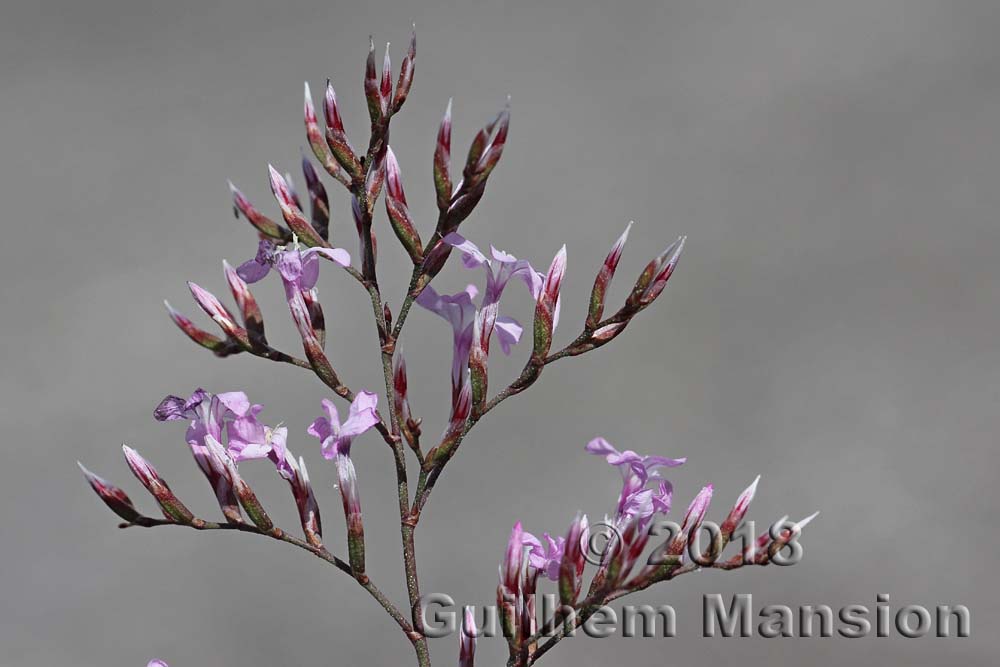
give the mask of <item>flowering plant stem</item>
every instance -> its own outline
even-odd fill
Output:
[[[234,209],[254,226],[260,237],[257,255],[237,268],[224,264],[227,281],[239,308],[241,323],[211,292],[189,282],[196,303],[222,330],[223,338],[206,332],[167,304],[171,319],[190,339],[221,357],[244,353],[310,370],[336,395],[351,405],[343,421],[333,401],[321,400],[324,412],[306,431],[320,440],[323,457],[335,461],[346,522],[348,560],[335,556],[324,544],[322,521],[304,458],[293,456],[287,445],[288,428],[263,424],[258,416],[262,408],[241,392],[210,393],[198,388],[188,399],[168,395],[153,412],[157,421],[188,421],[186,442],[217,498],[225,523],[200,519],[179,500],[153,466],[131,447],[123,447],[129,467],[159,504],[164,519],[143,516],[124,491],[81,467],[94,492],[124,521],[120,527],[180,525],[201,531],[236,531],[264,536],[299,547],[350,575],[382,606],[412,643],[419,667],[430,667],[431,661],[422,615],[415,535],[423,511],[445,468],[475,425],[499,404],[534,385],[548,364],[597,349],[620,335],[627,325],[659,296],[675,268],[684,243],[683,236],[647,264],[621,308],[604,318],[605,298],[631,226],[618,238],[597,274],[582,332],[565,347],[550,351],[561,308],[561,284],[566,271],[566,248],[556,253],[547,272],[536,271],[529,262],[492,247],[489,257],[458,231],[483,197],[489,176],[500,161],[511,118],[506,107],[474,136],[460,179],[454,184],[451,173],[451,101],[439,128],[433,163],[438,219],[427,245],[422,242],[405,197],[398,160],[389,145],[390,122],[407,98],[413,78],[416,40],[412,38],[393,92],[388,47],[380,81],[370,43],[364,87],[371,123],[367,151],[358,156],[347,137],[333,87],[328,81],[324,106],[327,132],[322,134],[307,83],[304,106],[306,133],[312,152],[326,173],[349,192],[360,245],[360,268],[353,267],[349,252],[330,243],[330,208],[326,189],[307,157],[302,163],[312,216],[307,220],[290,176],[269,168],[271,187],[288,228],[260,213],[232,183]],[[745,490],[703,556],[684,564],[683,552],[701,527],[713,492],[709,484],[692,501],[675,536],[653,551],[662,558],[632,573],[652,533],[653,518],[670,512],[673,488],[660,469],[682,465],[684,459],[640,455],[631,450],[621,451],[599,436],[586,447],[622,473],[623,486],[611,526],[617,540],[606,545],[586,595],[580,600],[591,528],[586,516],[578,513],[565,538],[543,534],[544,542],[515,524],[501,566],[497,595],[512,667],[530,666],[607,602],[703,567],[728,570],[748,564],[767,565],[793,543],[806,520],[789,525],[784,519],[733,559],[717,560],[744,517],[758,482]],[[391,449],[395,470],[403,568],[410,612],[401,611],[373,582],[366,569],[364,528],[357,472],[350,455],[353,440],[374,429]],[[325,352],[326,321],[316,288],[320,264],[325,260],[338,265],[368,292],[374,319],[389,420],[377,411],[377,394],[345,384]],[[424,453],[419,420],[411,412],[405,362],[397,345],[414,303],[444,318],[453,327],[452,402],[448,425],[437,444]],[[509,282],[524,282],[535,304],[531,352],[520,375],[490,398],[488,362],[492,338],[507,355],[521,339],[523,326],[498,312],[501,296]],[[414,266],[394,321],[378,281],[374,207],[382,192],[390,225]],[[238,462],[268,459],[291,488],[305,538],[297,537],[274,525],[259,499],[239,473]],[[280,276],[292,318],[301,337],[306,360],[276,349],[267,342],[262,312],[248,286],[274,271]],[[474,284],[454,295],[439,295],[431,284],[456,249],[466,268],[484,271],[487,285],[479,304]],[[562,609],[573,609],[573,618],[558,612],[539,629],[533,606],[536,587],[542,578],[557,582]],[[477,641],[467,633],[475,620],[467,607],[460,640],[459,667],[473,667]],[[419,466],[419,477],[411,497],[407,471],[407,445]]]

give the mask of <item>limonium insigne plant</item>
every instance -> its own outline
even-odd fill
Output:
[[[581,332],[568,345],[552,351],[553,335],[560,317],[560,290],[567,264],[566,246],[557,251],[546,272],[495,247],[487,254],[460,232],[481,199],[507,142],[510,112],[506,107],[473,136],[461,173],[452,172],[450,100],[438,130],[432,166],[438,213],[436,225],[425,242],[408,206],[399,165],[389,144],[390,122],[404,105],[414,78],[415,36],[404,58],[394,87],[388,50],[379,76],[373,43],[369,48],[363,87],[371,123],[367,149],[359,152],[347,137],[333,85],[326,83],[323,131],[306,83],[304,118],[308,144],[322,171],[350,194],[360,259],[332,243],[328,190],[311,160],[303,155],[304,199],[297,193],[289,176],[269,167],[270,184],[285,224],[267,217],[231,184],[234,208],[258,231],[257,255],[236,267],[223,265],[239,318],[208,290],[188,282],[196,304],[222,329],[221,337],[205,331],[167,304],[171,319],[194,342],[221,357],[246,353],[313,372],[333,395],[317,399],[320,415],[306,428],[332,466],[342,499],[347,531],[324,530],[304,458],[292,455],[285,426],[270,426],[262,420],[262,407],[240,391],[214,393],[198,388],[188,396],[167,396],[154,410],[155,420],[186,422],[186,442],[217,498],[222,519],[203,519],[186,506],[147,460],[127,445],[122,447],[128,466],[160,507],[162,519],[142,514],[124,491],[83,468],[91,487],[127,527],[185,526],[198,530],[242,531],[282,541],[312,553],[354,579],[388,614],[413,646],[419,666],[430,665],[414,542],[421,515],[441,475],[475,425],[498,404],[534,385],[548,364],[594,350],[617,338],[639,313],[659,297],[675,269],[684,244],[683,236],[646,264],[622,306],[607,316],[605,298],[629,235],[627,226],[599,267]],[[695,549],[714,490],[708,485],[692,500],[678,527],[639,565],[657,521],[671,510],[672,486],[662,473],[685,460],[619,450],[599,436],[585,446],[620,472],[623,485],[612,516],[600,525],[614,534],[591,559],[593,527],[578,513],[563,536],[538,538],[515,524],[500,563],[497,603],[511,667],[531,665],[607,602],[701,568],[731,569],[774,562],[812,516],[795,524],[782,519],[732,557],[721,559],[722,550],[735,538],[755,492],[756,480],[741,494],[705,549]],[[390,600],[366,572],[365,533],[357,472],[350,456],[353,440],[372,430],[389,446],[395,464],[403,564],[408,600],[404,605]],[[316,287],[321,264],[347,275],[369,293],[377,333],[385,396],[380,410],[378,393],[349,386],[325,351],[325,319]],[[412,409],[405,361],[397,345],[414,303],[446,319],[453,332],[450,418],[441,436],[428,442]],[[522,324],[500,313],[500,300],[511,283],[535,303],[527,363],[514,381],[491,395],[488,368],[492,341],[507,355],[523,338]],[[395,315],[384,301],[377,271],[376,204],[382,194],[389,225],[413,264],[409,285]],[[290,487],[302,528],[299,536],[278,527],[240,472],[241,463],[266,459]],[[280,279],[306,358],[277,349],[268,343],[262,313],[248,285],[269,278]],[[456,251],[464,266],[486,278],[482,291],[471,285],[456,294],[439,294],[431,283]],[[477,632],[471,610],[466,608],[460,634],[459,665],[474,665]],[[562,608],[549,619],[536,619],[535,598],[542,580],[553,582]],[[408,456],[416,457],[420,472],[413,489],[406,470]],[[595,567],[588,587],[583,587],[588,561]],[[166,667],[156,659],[148,667]]]

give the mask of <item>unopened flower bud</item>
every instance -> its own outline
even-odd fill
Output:
[[[713,486],[710,484],[702,489],[694,498],[686,511],[682,521],[680,530],[669,547],[668,554],[673,555],[680,555],[683,551],[689,537],[697,531],[703,521],[713,494]]]
[[[373,126],[382,118],[383,113],[381,93],[377,74],[375,58],[375,46],[372,38],[370,38],[370,46],[366,62],[364,82],[364,90],[371,122]]]
[[[589,540],[589,527],[586,515],[578,514],[571,525],[566,537],[565,546],[559,570],[559,590],[561,604],[571,606],[575,605],[580,593],[582,585],[582,576],[586,562],[586,551]]]
[[[305,81],[304,88],[304,120],[308,142],[314,155],[328,173],[342,182],[346,180],[342,172],[341,166],[328,149],[324,139],[324,134],[320,129],[312,98],[309,84]]]
[[[407,98],[413,82],[415,59],[416,40],[415,27],[411,32],[411,37],[407,53],[402,62],[394,96],[392,102],[392,109],[393,113],[397,112],[402,106]]]
[[[191,524],[195,518],[194,514],[174,495],[167,484],[147,461],[133,449],[123,444],[123,450],[127,463],[136,477],[155,498],[166,518],[177,523],[186,524]]]
[[[359,177],[363,172],[363,168],[359,161],[355,151],[348,138],[340,113],[335,91],[330,81],[328,80],[326,89],[324,105],[326,124],[325,138],[331,153],[338,164],[352,177]]]
[[[311,221],[312,226],[324,240],[329,240],[329,225],[330,215],[328,194],[323,184],[307,156],[303,152],[301,159],[303,173],[310,201]]]
[[[223,467],[240,503],[253,523],[261,530],[267,532],[273,529],[274,525],[255,494],[239,473],[235,463],[231,457],[214,437],[207,435],[205,439],[206,447],[217,465]]]
[[[478,630],[477,632],[472,606],[465,606],[463,612],[463,621],[460,633],[459,662],[459,667],[474,667],[474,662]]]
[[[386,195],[385,200],[386,210],[393,230],[414,264],[419,264],[423,258],[423,251],[422,242],[408,210],[408,206],[401,182],[399,166],[395,156],[390,146],[387,150],[385,162]]]
[[[473,414],[480,414],[485,405],[488,385],[488,370],[487,365],[489,350],[489,342],[492,335],[498,312],[498,303],[494,302],[484,306],[475,316],[472,331],[472,339],[470,347],[469,366]]]
[[[618,266],[629,232],[633,223],[629,222],[625,230],[616,242],[606,257],[595,280],[591,295],[586,325],[587,329],[596,329],[602,317],[605,304],[606,293]]]
[[[91,487],[104,503],[117,515],[125,521],[130,523],[141,517],[128,495],[123,490],[88,470],[78,461],[78,465]]]
[[[251,349],[251,345],[247,331],[238,325],[233,316],[212,293],[192,282],[188,282],[189,288],[195,300],[205,313],[210,316],[229,337],[237,341],[245,349]]]
[[[433,160],[433,173],[438,209],[443,212],[447,211],[451,202],[452,190],[452,184],[450,174],[450,160],[452,113],[452,101],[450,98],[439,127]]]
[[[389,51],[390,44],[387,42],[385,51],[379,89],[380,106],[383,116],[389,112],[392,95],[391,67],[390,50]]]
[[[281,210],[286,223],[302,243],[308,246],[328,247],[329,246],[305,218],[296,200],[296,196],[293,189],[288,182],[273,166],[269,165],[269,173],[271,188]]]
[[[445,459],[450,455],[453,448],[464,431],[466,424],[471,413],[472,403],[472,397],[471,381],[466,373],[466,378],[454,400],[451,417],[440,444],[429,453],[427,458],[431,460],[440,460]]]
[[[551,346],[552,336],[556,321],[555,316],[562,280],[565,273],[567,260],[565,244],[556,255],[551,264],[536,303],[534,326],[534,339],[533,360],[543,361],[547,355]]]
[[[646,266],[635,284],[626,302],[627,308],[640,309],[648,305],[660,294],[675,268],[687,237],[680,237]]]
[[[727,517],[723,522],[720,529],[722,535],[727,538],[735,531],[745,516],[753,499],[760,479],[760,475],[758,475],[750,486],[741,493],[734,506]]]
[[[338,485],[341,493],[347,525],[349,561],[353,572],[356,576],[365,573],[365,554],[364,531],[356,473],[353,463],[348,455],[338,454],[335,459],[338,475]]]
[[[218,356],[223,357],[242,351],[241,347],[230,340],[221,339],[197,327],[193,322],[171,306],[168,301],[163,301],[172,320],[192,341],[205,348],[210,350]]]
[[[247,220],[262,234],[273,239],[284,241],[290,240],[291,234],[277,223],[262,214],[255,208],[238,188],[230,180],[228,184],[233,198],[234,212],[237,216],[242,213]]]
[[[256,338],[262,342],[266,341],[262,313],[256,300],[252,294],[246,282],[238,275],[236,271],[225,259],[223,263],[225,275],[231,291],[239,309],[248,335]]]

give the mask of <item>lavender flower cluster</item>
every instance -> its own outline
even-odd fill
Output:
[[[171,319],[191,340],[221,357],[243,353],[311,370],[337,398],[350,405],[343,420],[333,399],[320,399],[321,414],[307,427],[325,459],[333,461],[346,523],[346,561],[328,549],[320,514],[304,458],[293,455],[287,444],[288,428],[261,421],[262,408],[240,390],[213,394],[199,388],[188,397],[168,396],[153,410],[156,421],[186,421],[185,441],[218,500],[222,520],[201,519],[178,498],[155,468],[133,448],[123,445],[127,465],[157,503],[164,518],[143,515],[124,491],[80,466],[94,491],[127,527],[185,526],[200,530],[239,530],[283,541],[306,550],[350,575],[387,611],[413,646],[420,666],[432,664],[420,615],[421,598],[413,537],[422,512],[440,475],[474,425],[499,403],[531,386],[549,363],[599,348],[620,335],[633,319],[662,293],[684,246],[683,236],[648,263],[622,305],[606,318],[605,302],[632,224],[625,228],[598,270],[581,333],[565,347],[552,352],[553,335],[560,318],[560,293],[568,259],[563,245],[544,272],[492,245],[488,254],[458,231],[483,197],[489,177],[501,159],[511,117],[506,106],[474,136],[460,175],[451,170],[451,101],[440,124],[432,162],[438,212],[436,227],[424,243],[404,193],[400,166],[389,144],[390,121],[405,103],[413,81],[416,42],[413,37],[394,86],[388,47],[379,77],[371,44],[363,84],[371,122],[367,150],[359,153],[348,139],[333,86],[328,81],[324,100],[325,132],[321,127],[306,83],[303,121],[314,159],[350,194],[360,259],[355,263],[347,250],[333,245],[328,191],[309,157],[301,157],[310,217],[289,175],[269,167],[270,184],[285,224],[265,216],[231,183],[234,207],[260,235],[257,255],[235,268],[224,262],[224,271],[239,317],[208,290],[188,282],[196,304],[221,328],[222,336],[207,332],[167,304]],[[651,537],[651,523],[671,510],[672,486],[662,474],[685,460],[618,450],[604,438],[595,438],[585,448],[621,472],[623,486],[610,522],[619,538],[607,543],[585,594],[583,586],[590,527],[586,515],[578,514],[564,536],[534,535],[515,524],[502,559],[497,594],[512,666],[532,665],[565,635],[549,633],[562,617],[539,629],[533,607],[536,589],[543,578],[556,584],[563,607],[572,609],[575,624],[606,602],[703,566],[684,555],[708,510],[714,488],[706,486],[686,508],[680,532],[655,548],[645,566],[637,567]],[[409,604],[397,607],[372,581],[365,568],[365,536],[357,471],[351,457],[352,441],[374,429],[390,447],[396,468],[403,557]],[[326,353],[325,318],[316,287],[323,261],[355,280],[370,295],[384,378],[387,416],[379,412],[376,392],[349,388]],[[451,404],[447,428],[426,452],[422,444],[421,419],[412,414],[406,364],[397,344],[413,303],[441,317],[452,327]],[[523,284],[535,305],[531,352],[519,377],[491,396],[489,390],[490,343],[495,339],[504,355],[510,355],[523,338],[524,326],[500,311],[501,299],[511,281]],[[765,565],[797,535],[808,519],[760,540],[729,560],[717,559],[744,518],[757,486],[756,480],[739,497],[707,551],[709,568],[732,569],[748,564]],[[376,203],[383,191],[387,221],[412,263],[411,280],[395,317],[382,297],[374,222]],[[241,463],[266,459],[289,485],[301,523],[301,538],[277,527],[240,472]],[[249,287],[271,275],[278,276],[302,343],[304,359],[271,346],[266,336],[262,312]],[[465,267],[485,274],[482,292],[472,283],[456,294],[439,294],[430,283],[457,250]],[[467,609],[460,640],[459,665],[473,666],[476,646],[473,619]],[[421,468],[412,494],[407,470],[407,447]],[[147,667],[167,667],[156,659]]]

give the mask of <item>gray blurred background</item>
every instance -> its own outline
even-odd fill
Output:
[[[151,410],[166,393],[246,389],[269,423],[287,422],[293,451],[304,453],[312,469],[333,549],[343,552],[342,521],[333,473],[304,429],[318,413],[323,387],[306,372],[244,356],[221,361],[188,342],[164,315],[163,297],[194,318],[185,279],[225,294],[221,258],[242,262],[256,250],[250,226],[232,218],[226,177],[273,216],[265,165],[298,169],[303,82],[335,81],[350,134],[362,145],[366,129],[361,79],[369,32],[400,62],[412,20],[419,40],[415,87],[391,135],[412,208],[426,236],[434,218],[430,163],[437,122],[454,95],[454,154],[463,155],[474,131],[511,95],[514,115],[508,147],[477,212],[462,229],[482,247],[494,244],[544,268],[563,241],[570,250],[559,344],[579,331],[594,272],[629,218],[636,221],[612,298],[620,300],[646,261],[682,232],[691,236],[681,266],[660,300],[608,348],[551,366],[530,393],[506,403],[479,426],[440,482],[417,535],[424,589],[475,604],[491,603],[506,535],[518,517],[529,531],[562,533],[578,508],[597,518],[612,509],[620,479],[582,446],[597,433],[628,449],[690,458],[672,474],[680,507],[707,481],[716,484],[716,520],[757,473],[764,474],[751,517],[761,522],[823,510],[803,538],[805,557],[797,567],[694,574],[645,593],[636,601],[673,604],[679,613],[676,639],[568,640],[545,658],[546,665],[623,664],[995,665],[1000,654],[996,595],[999,345],[1000,4],[913,0],[605,2],[423,1],[404,8],[371,0],[353,3],[5,2],[0,23],[0,197],[5,241],[0,248],[3,371],[0,406],[6,462],[0,469],[0,665],[37,667],[61,664],[135,667],[160,656],[176,667],[243,665],[380,665],[413,663],[410,646],[380,609],[347,577],[295,548],[248,536],[169,529],[123,531],[84,484],[75,460],[122,485],[151,513],[151,504],[119,456],[123,439],[145,452],[191,507],[214,517],[214,503],[183,442],[183,425],[153,423]],[[880,591],[895,605],[964,603],[973,611],[970,639],[702,639],[701,595],[752,593],[757,604],[874,604]],[[373,577],[395,600],[403,601],[391,457],[376,436],[355,444]],[[341,273],[325,269],[320,288],[330,325],[328,354],[353,386],[379,388],[376,347],[364,293]],[[427,438],[440,432],[447,408],[450,332],[440,319],[417,309],[402,337]],[[381,270],[386,299],[396,308],[408,272],[380,208]],[[288,488],[263,464],[242,466],[275,517],[296,526]],[[275,280],[257,287],[272,338],[289,351],[299,347]],[[356,240],[343,191],[330,181],[335,240],[356,254]],[[511,286],[505,310],[528,323],[531,310],[523,288]],[[454,291],[480,277],[452,263],[438,288]],[[438,664],[454,664],[458,643],[453,636],[430,644]],[[521,367],[526,345],[511,360],[492,364],[497,386]],[[479,664],[502,664],[504,645],[483,640]]]

